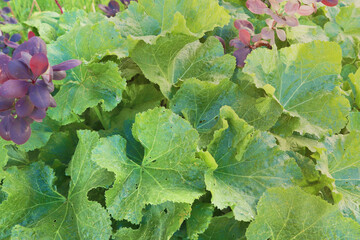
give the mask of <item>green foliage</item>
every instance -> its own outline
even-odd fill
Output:
[[[81,65],[67,71],[64,80],[54,80],[54,98],[58,107],[48,109],[48,116],[41,122],[33,122],[31,138],[22,146],[0,139],[0,239],[25,239],[176,240],[242,240],[337,239],[360,240],[360,114],[359,3],[353,0],[345,0],[335,7],[321,7],[311,16],[301,16],[299,27],[286,27],[287,39],[283,42],[277,41],[272,49],[252,47],[244,68],[236,67],[235,49],[229,41],[240,36],[233,23],[238,19],[252,21],[256,35],[266,24],[266,16],[253,14],[242,0],[137,0],[126,6],[120,4],[120,12],[108,19],[97,5],[108,4],[109,0],[58,0],[64,11],[62,15],[53,0],[37,0],[41,13],[35,5],[31,13],[32,0],[10,0],[10,5],[19,24],[0,25],[4,34],[21,33],[23,43],[30,30],[46,42],[48,58],[51,66],[73,59],[82,60]],[[217,37],[225,39],[224,47]],[[27,64],[26,52],[22,60]],[[1,1],[0,7],[8,5]]]

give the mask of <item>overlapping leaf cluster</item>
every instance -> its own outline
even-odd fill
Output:
[[[240,19],[253,21],[255,32],[261,31],[261,16],[253,16],[242,1],[192,0],[133,0],[115,16],[108,18],[101,13],[90,12],[86,1],[85,10],[76,10],[81,2],[64,1],[65,14],[44,11],[20,22],[17,30],[32,30],[46,41],[50,66],[72,59],[80,59],[84,64],[68,71],[65,79],[55,83],[54,98],[58,106],[50,111],[44,122],[33,124],[33,134],[25,145],[15,145],[0,139],[0,239],[208,239],[286,240],[291,239],[360,239],[360,77],[358,47],[360,26],[347,17],[346,12],[358,18],[359,6],[349,0],[334,8],[319,7],[316,15],[300,17],[298,28],[286,29],[288,38],[286,42],[276,42],[273,49],[257,48],[248,55],[244,68],[237,68],[232,48],[226,44],[238,34],[233,21]],[[25,1],[13,1],[12,7],[26,5]],[[51,8],[39,0],[41,7]],[[226,40],[224,46],[217,36]]]

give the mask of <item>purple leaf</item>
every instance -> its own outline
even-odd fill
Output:
[[[337,5],[338,4],[338,0],[323,0],[320,2],[327,6],[332,7]]]
[[[285,17],[285,24],[291,27],[295,27],[299,25],[298,19],[294,17],[286,16]]]
[[[247,58],[248,54],[250,54],[251,50],[250,48],[246,47],[239,49],[235,51],[233,55],[236,57],[236,62],[238,67],[244,67],[246,58]]]
[[[245,28],[247,28],[253,32],[254,30],[253,24],[250,22],[246,20],[245,20],[237,19],[239,20],[235,20],[234,23],[235,28],[237,28],[239,30]]]
[[[8,63],[10,62],[11,58],[9,56],[2,54],[0,54],[0,85],[11,78],[10,74],[8,70]]]
[[[36,85],[31,85],[29,89],[29,96],[32,103],[38,108],[48,108],[50,104],[50,95],[49,91],[46,86],[43,85],[45,84],[34,84]]]
[[[15,99],[11,99],[5,98],[0,97],[0,112],[1,112],[5,111],[9,109],[13,106],[14,100]]]
[[[275,42],[275,35],[274,30],[267,27],[266,27],[262,29],[261,32],[262,39],[270,40],[270,44],[273,45]]]
[[[11,121],[10,128],[10,137],[13,142],[19,145],[21,145],[27,142],[29,139],[31,135],[31,130],[29,122],[28,122],[24,119],[19,117]]]
[[[31,70],[24,62],[17,60],[13,60],[8,63],[8,69],[11,76],[16,79],[32,79],[33,77],[32,71]]]
[[[243,29],[242,29],[240,30],[239,31],[239,40],[245,44],[245,45],[249,46],[250,44],[251,39],[251,35],[247,30]]]
[[[298,0],[289,0],[285,5],[284,10],[287,14],[292,15],[294,15],[298,10],[300,6],[300,4]]]
[[[51,94],[50,97],[50,107],[54,108],[57,107],[57,104],[55,100]]]
[[[267,8],[268,9],[267,5],[260,0],[247,0],[246,5],[248,9],[252,12],[256,14],[262,14],[266,13]]]
[[[10,41],[15,42],[17,42],[21,40],[21,35],[19,34],[15,34],[11,36]]]
[[[276,32],[278,37],[281,41],[285,41],[286,39],[286,34],[284,30],[280,29],[276,29]]]
[[[30,84],[28,82],[20,80],[8,80],[0,86],[0,96],[4,98],[20,98],[26,95],[28,91]]]
[[[108,5],[108,6],[111,10],[115,12],[119,12],[120,10],[120,6],[118,2],[114,1],[110,1]]]
[[[64,71],[57,71],[53,72],[53,80],[61,80],[65,78],[66,76],[66,72]]]
[[[10,132],[11,122],[13,119],[14,118],[10,115],[9,115],[5,117],[4,117],[0,123],[0,135],[4,140],[9,141],[11,140],[10,136]]]
[[[16,114],[20,117],[26,117],[30,116],[34,109],[34,105],[31,102],[28,96],[24,96],[16,102],[15,106]]]
[[[55,71],[65,71],[76,67],[82,64],[82,61],[74,59],[70,60],[68,60],[59,64],[52,66],[54,72]]]
[[[229,44],[231,46],[240,49],[238,48],[242,48],[246,47],[246,45],[238,39],[232,39]]]
[[[16,59],[20,57],[21,52],[26,51],[24,52],[28,52],[31,56],[33,56],[38,53],[42,53],[45,55],[47,55],[46,44],[41,38],[34,36],[36,37],[33,37],[27,41],[18,46],[15,50],[12,57]]]
[[[302,5],[298,10],[297,13],[302,16],[308,16],[312,14],[315,11],[314,7],[306,5]]]
[[[30,117],[31,118],[37,122],[42,122],[42,121],[46,116],[46,110],[44,109],[35,108]]]
[[[34,54],[30,61],[30,67],[34,75],[37,77],[45,73],[49,66],[49,64],[47,56],[42,53]]]

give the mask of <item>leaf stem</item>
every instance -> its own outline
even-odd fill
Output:
[[[57,1],[59,0],[55,0],[55,2],[59,8],[61,13],[62,14],[63,14],[63,10],[59,2]]]
[[[7,5],[11,12],[12,16],[16,19],[15,14],[9,2],[7,2]]]
[[[38,11],[41,12],[41,9],[37,1],[38,0],[34,0],[34,3]]]
[[[100,109],[99,106],[95,106],[97,107],[93,108],[98,118],[104,129],[108,129],[106,128],[107,124],[105,122]]]

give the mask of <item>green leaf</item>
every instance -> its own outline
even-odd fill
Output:
[[[57,26],[60,14],[54,12],[50,12],[44,11],[46,12],[37,12],[32,15],[30,19],[24,22],[27,26],[35,28],[38,32],[40,37],[47,43],[49,43],[57,39]]]
[[[48,54],[49,62],[53,65],[72,59],[80,59],[86,62],[97,61],[101,60],[105,55],[115,55],[120,58],[125,57],[128,55],[124,40],[121,37],[119,32],[114,29],[114,24],[106,20],[104,20],[94,24],[90,23],[83,26],[80,21],[68,32],[59,38],[53,43],[48,46]],[[67,79],[74,79],[71,73]],[[68,72],[72,73],[74,69]]]
[[[286,189],[280,188],[269,189],[260,200],[257,209],[258,215],[253,223],[251,223],[246,233],[247,240],[263,240],[265,239],[280,240],[326,239],[339,239],[356,240],[360,238],[360,225],[351,219],[343,217],[336,206],[330,204],[320,198],[306,193],[298,187]]]
[[[91,12],[92,13],[87,13],[83,10],[81,10],[77,9],[76,11],[66,12],[60,16],[58,23],[57,36],[60,36],[71,30],[74,26],[77,26],[77,22],[80,22],[80,25],[94,24],[101,21],[105,19],[104,15],[99,13],[95,13]]]
[[[257,49],[248,56],[244,71],[255,76],[254,81],[257,87],[263,87],[268,84],[274,87],[276,90],[274,95],[283,107],[285,111],[291,115],[300,119],[300,125],[296,130],[302,133],[309,133],[318,135],[322,135],[328,132],[337,133],[344,127],[347,121],[346,118],[350,110],[350,105],[347,99],[339,93],[336,88],[340,83],[338,79],[341,71],[341,50],[338,43],[314,41],[314,42],[303,44],[298,44],[279,50]]]
[[[114,186],[106,192],[106,202],[108,210],[114,218],[120,220],[125,219],[137,224],[141,221],[142,211],[146,204],[159,204],[169,201],[192,203],[194,199],[200,197],[204,192],[202,165],[201,161],[195,158],[195,154],[198,137],[197,131],[193,129],[188,122],[164,108],[156,108],[137,115],[132,130],[135,139],[142,144],[145,149],[145,153],[141,163],[134,159],[130,159],[126,154],[126,140],[119,135],[103,138],[94,150],[92,156],[93,161],[112,172],[116,173],[116,180]]]
[[[204,33],[213,29],[218,26],[222,26],[228,23],[230,18],[224,8],[220,7],[217,0],[198,0],[194,1],[190,0],[185,0],[180,2],[169,0],[143,0],[138,3],[134,2],[129,6],[129,8],[117,16],[114,20],[121,31],[123,37],[130,36],[134,39],[140,39],[149,43],[153,42],[158,38],[155,36],[163,36],[167,33],[174,32],[183,33],[198,38],[202,37]]]
[[[356,220],[360,223],[360,188],[359,190],[360,181],[359,177],[360,173],[360,154],[359,150],[360,140],[360,132],[354,131],[347,135],[340,135],[327,138],[324,144],[327,151],[322,153],[318,162],[317,169],[331,178],[335,180],[335,190],[343,196],[339,204],[340,209],[344,215],[352,218]]]
[[[228,214],[221,216],[217,217],[213,217],[209,226],[205,232],[199,236],[198,240],[208,240],[223,239],[242,240],[246,240],[245,235],[246,228],[248,227],[248,223],[235,220],[232,213],[228,213]]]
[[[336,15],[336,23],[338,23],[342,28],[345,34],[349,34],[357,36],[359,36],[360,30],[360,8],[357,8],[353,3],[352,5],[345,7],[340,8],[340,12]]]
[[[295,180],[301,178],[301,172],[295,161],[277,147],[275,138],[265,132],[261,132],[248,125],[244,120],[240,119],[230,107],[226,106],[220,110],[220,116],[221,120],[219,128],[214,134],[214,139],[209,145],[207,149],[214,157],[218,165],[217,170],[208,170],[205,176],[206,187],[212,194],[212,203],[220,209],[231,207],[237,220],[249,221],[255,217],[255,209],[257,202],[261,196],[268,188],[278,186],[291,186]]]
[[[18,146],[14,145],[8,145],[4,147],[7,149],[6,161],[7,163],[6,167],[14,166],[21,167],[27,166],[30,162],[28,153],[25,152],[19,149]]]
[[[118,108],[111,112],[102,114],[109,120],[109,128],[115,128],[122,129],[125,121],[128,120],[133,121],[135,118],[135,114],[160,106],[161,102],[164,97],[154,84],[148,84],[150,83],[142,84],[136,83],[132,84],[130,83],[127,87],[123,98],[121,103]]]
[[[352,91],[354,95],[356,105],[359,107],[360,107],[360,68],[356,71],[355,75],[354,73],[350,73],[348,76],[350,81],[352,85],[353,91]]]
[[[296,27],[288,28],[287,27],[286,35],[287,39],[291,44],[298,43],[306,43],[317,40],[326,41],[330,40],[329,39],[325,33],[325,31],[319,26],[309,21],[304,24],[302,24]]]
[[[88,201],[87,194],[91,189],[98,187],[107,187],[112,183],[113,176],[105,170],[100,168],[94,163],[90,161],[90,154],[99,138],[97,133],[88,131],[79,131],[78,134],[80,140],[75,153],[66,173],[71,177],[70,187],[67,198],[57,193],[53,186],[54,178],[53,170],[41,162],[34,163],[27,167],[20,169],[12,167],[7,170],[2,190],[8,195],[7,199],[0,204],[0,238],[5,238],[10,236],[14,239],[109,239],[111,232],[110,217],[99,203]]]
[[[191,206],[190,204],[182,203],[175,203],[167,202],[160,205],[148,206],[145,211],[143,219],[140,224],[140,228],[135,230],[130,228],[122,228],[117,231],[114,236],[114,240],[155,240],[162,239],[166,240],[170,238],[180,227],[183,221],[190,216]]]
[[[6,159],[7,153],[7,149],[4,147],[9,144],[9,143],[1,138],[0,139],[0,182],[4,177],[3,166],[4,168],[7,162],[7,157]]]
[[[50,138],[53,133],[59,130],[60,127],[58,122],[57,122],[53,120],[48,117],[47,117],[42,121],[44,122],[35,122],[31,124],[31,126],[32,132],[29,140],[24,144],[19,146],[20,149],[26,151],[26,152],[35,150],[36,149],[40,148],[46,145]]]
[[[187,236],[191,239],[198,239],[198,235],[203,233],[208,227],[212,218],[212,217],[214,210],[214,206],[211,204],[207,203],[195,202],[192,207],[190,218],[186,221]]]
[[[350,112],[349,119],[349,123],[347,127],[349,131],[359,131],[360,133],[360,112]]]
[[[115,108],[121,100],[123,90],[125,90],[126,82],[121,76],[118,70],[117,64],[110,62],[104,63],[94,63],[87,65],[82,65],[72,70],[73,81],[69,81],[63,85],[55,97],[58,107],[49,110],[48,112],[50,117],[60,122],[64,125],[73,121],[75,115],[80,115],[88,108],[97,106],[100,103],[102,103],[102,110],[109,111]]]
[[[231,77],[236,65],[235,57],[228,55],[224,55],[224,50],[219,40],[212,37],[208,39],[205,43],[201,43],[193,38],[185,35],[168,35],[159,39],[155,45],[150,45],[143,42],[138,43],[131,54],[132,58],[138,65],[143,72],[146,78],[159,85],[162,92],[169,99],[172,95],[173,87],[186,79],[194,77],[206,81],[217,81]]]
[[[360,17],[359,19],[360,7],[353,4],[349,6],[344,6],[339,8],[335,8],[338,10],[333,11],[333,17],[331,17],[331,21],[326,23],[324,27],[325,32],[329,36],[331,41],[334,41],[339,43],[341,47],[344,60],[345,61],[353,62],[357,60],[359,52],[359,42],[360,38],[359,36],[360,32],[359,23]]]
[[[194,79],[189,79],[184,82],[180,89],[173,98],[170,103],[170,107],[176,114],[181,114],[198,130],[200,134],[209,132],[217,122],[219,117],[221,107],[226,105],[231,106],[238,115],[252,125],[261,130],[267,130],[275,124],[282,111],[281,106],[272,98],[266,95],[263,90],[258,89],[251,83],[240,85],[225,79],[218,83],[204,82]]]

